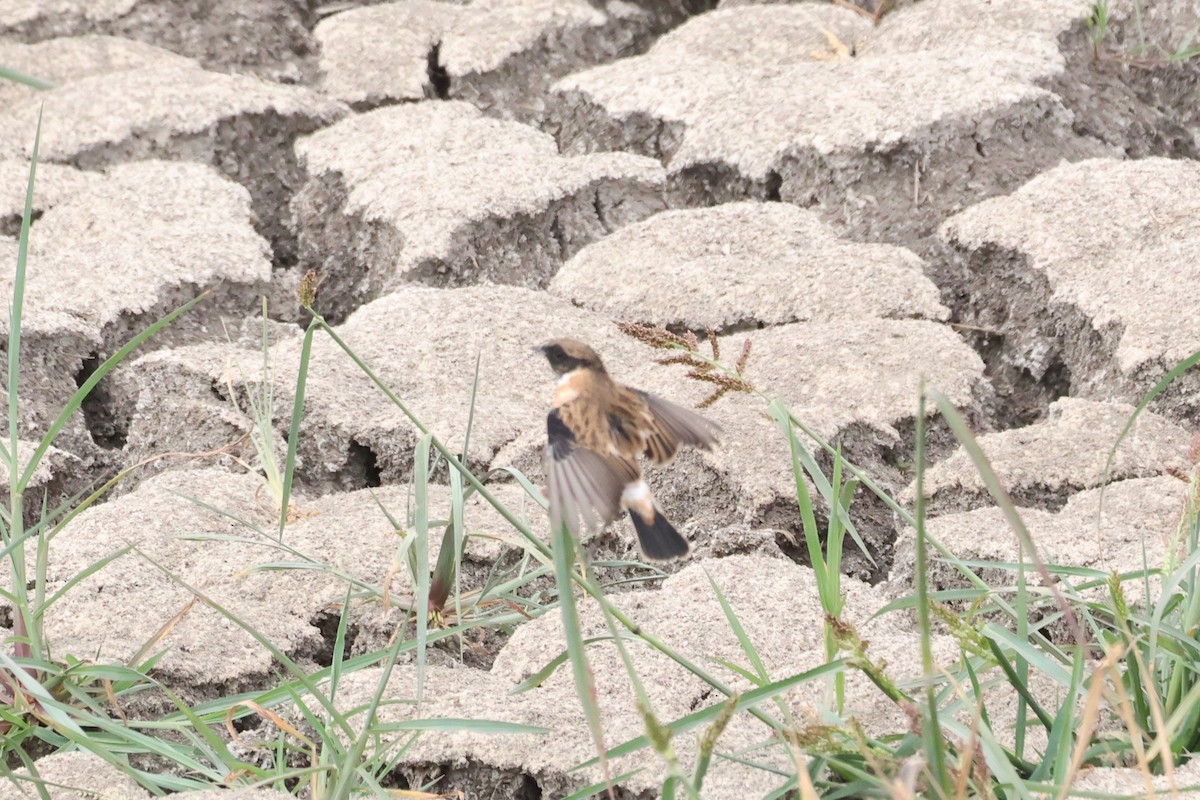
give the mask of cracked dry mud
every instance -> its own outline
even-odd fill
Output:
[[[228,0],[192,5],[154,0],[10,0],[0,3],[0,65],[48,82],[46,90],[0,80],[0,292],[11,290],[36,116],[43,114],[22,356],[21,437],[36,440],[82,381],[136,331],[206,288],[212,295],[109,376],[67,427],[33,482],[53,503],[144,461],[110,498],[78,517],[50,547],[50,590],[129,543],[137,546],[69,590],[45,621],[55,654],[123,661],[188,605],[191,594],[162,569],[236,612],[302,665],[327,664],[346,579],[382,585],[399,541],[380,507],[405,516],[419,431],[326,336],[315,340],[297,449],[297,519],[287,527],[288,544],[333,571],[269,571],[278,553],[235,521],[272,528],[260,477],[249,471],[247,395],[269,386],[277,443],[286,442],[307,319],[294,294],[306,269],[321,275],[316,308],[426,425],[494,483],[496,494],[546,538],[544,512],[502,468],[514,466],[537,482],[552,375],[528,347],[556,335],[589,340],[621,379],[688,404],[709,393],[613,322],[713,332],[727,361],[752,343],[746,376],[900,499],[910,504],[918,389],[923,379],[968,420],[1048,558],[1103,571],[1140,569],[1142,551],[1162,555],[1176,525],[1200,407],[1195,371],[1153,402],[1109,461],[1108,452],[1143,395],[1179,360],[1200,349],[1197,118],[1200,67],[1192,63],[1129,65],[1117,55],[1136,38],[1129,20],[1115,19],[1108,52],[1091,47],[1085,0],[908,0],[874,24],[841,3],[412,0],[363,4]],[[692,559],[613,593],[628,615],[739,689],[749,683],[718,662],[742,658],[709,581],[724,592],[775,677],[821,664],[820,603],[803,551],[788,444],[758,395],[727,394],[705,412],[727,432],[721,447],[648,472],[661,503],[695,545]],[[570,770],[595,754],[568,669],[524,694],[511,691],[564,649],[557,612],[472,645],[431,649],[421,717],[492,719],[547,727],[549,735],[429,732],[402,755],[391,783],[487,798],[561,797],[602,778],[599,769]],[[913,531],[861,487],[850,513],[869,551],[847,553],[846,615],[901,678],[920,675],[911,618],[872,613],[913,588]],[[268,688],[278,676],[273,656],[219,612],[192,608],[162,640],[155,676],[189,702]],[[930,530],[963,559],[1016,559],[1016,542],[967,453],[931,413]],[[515,559],[517,532],[477,496],[467,502],[464,583]],[[677,664],[644,648],[633,657],[663,721],[720,700]],[[643,730],[616,652],[595,646],[592,664],[610,746]],[[141,797],[145,791],[92,757],[71,752],[38,761],[44,779],[104,796]],[[770,771],[719,757],[705,785],[705,798],[757,798],[775,789]],[[1194,3],[1146,0],[1139,35],[1177,42],[1200,23]],[[656,797],[665,765],[645,749],[612,763],[622,797]],[[871,734],[904,728],[897,709],[861,680],[848,685],[851,709]],[[355,654],[382,646],[401,617],[369,604],[352,609]],[[387,687],[386,721],[411,718],[416,668],[402,663]],[[636,556],[632,529],[623,521],[588,544],[599,557]],[[379,675],[369,670],[348,676],[338,701],[347,711],[368,701]],[[727,753],[754,745],[764,732],[739,715],[720,740]],[[1095,769],[1089,788],[1141,787],[1137,775]],[[445,519],[451,498],[445,470],[435,473],[431,503]],[[269,297],[269,375],[264,378],[260,297]],[[800,716],[822,701],[798,689],[784,700]],[[695,731],[674,740],[682,760],[695,756]],[[937,589],[962,586],[957,572],[936,568]],[[585,609],[586,635],[603,633],[601,617]],[[956,644],[937,638],[938,656],[953,659]],[[0,600],[0,636],[13,617]]]

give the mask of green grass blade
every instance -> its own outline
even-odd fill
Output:
[[[469,454],[469,445],[475,414],[480,372],[481,356],[481,352],[477,352],[470,402],[468,410],[468,417],[464,435],[463,445],[460,459],[464,464],[468,464]]]
[[[415,573],[414,590],[416,602],[417,679],[416,698],[418,709],[423,699],[428,631],[430,577],[429,550],[429,501],[428,497],[429,467],[432,434],[424,434],[418,442],[414,454],[414,489],[415,493],[414,514],[415,536],[413,550],[415,557]]]
[[[1000,789],[998,796],[1023,800],[1033,800],[1035,796],[1027,785],[1027,781],[1016,771],[1007,752],[996,740],[994,735],[989,727],[981,725],[978,731],[980,746],[987,764],[994,775],[994,782],[990,789]],[[1038,799],[1045,798],[1044,794],[1037,794]]]
[[[1063,720],[1062,731],[1051,731],[1051,740],[1057,739],[1053,746],[1055,750],[1053,756],[1054,772],[1053,777],[1056,784],[1062,785],[1071,776],[1072,748],[1078,726],[1083,721],[1077,719],[1075,713],[1075,700],[1083,693],[1085,658],[1083,651],[1076,651],[1072,669],[1071,683],[1068,687],[1059,718]],[[1051,761],[1051,753],[1046,753],[1045,761]],[[1102,676],[1096,675],[1095,680],[1102,680]]]
[[[787,437],[791,455],[791,470],[794,482],[797,503],[801,516],[804,537],[812,569],[815,573],[818,586],[824,585],[827,579],[825,559],[821,548],[814,510],[800,458],[801,446],[786,410],[781,401],[773,400],[768,410]]]
[[[726,597],[707,569],[705,575],[723,611],[727,623],[737,639],[744,653],[753,667],[755,673],[761,684],[769,683],[770,679],[764,662]]]
[[[1128,419],[1110,449],[1106,460],[1101,487],[1100,501],[1097,514],[1101,513],[1104,491],[1108,483],[1116,453],[1121,443],[1129,433],[1140,415],[1147,407],[1155,399],[1182,375],[1200,362],[1200,350],[1179,362],[1160,379],[1141,399]]]
[[[713,753],[717,742],[735,713],[739,695],[733,695],[726,702],[724,710],[701,736],[697,762],[692,781],[694,793],[698,796],[710,765]],[[775,701],[783,705],[782,701],[777,697]]]
[[[227,609],[211,597],[175,574],[142,550],[134,547],[134,551],[149,564],[158,570],[172,582],[189,592],[206,605],[239,627],[253,638],[277,660],[310,695],[319,701],[330,718],[338,723],[338,727],[348,736],[353,736],[352,729],[320,689],[316,680],[258,630]],[[397,637],[399,642],[403,637]]]
[[[31,532],[38,536],[44,528],[48,528],[47,539],[52,540],[74,519],[127,477],[141,467],[136,464],[122,470],[85,496],[82,490],[59,504],[51,513],[32,528]]]
[[[826,611],[834,616],[841,615],[843,603],[840,591],[840,575],[844,538],[846,530],[843,520],[849,518],[849,508],[857,483],[852,479],[843,483],[843,460],[840,444],[833,465],[831,480],[832,495],[835,500],[835,510],[829,517],[826,539],[826,557],[828,573],[828,584],[819,584],[823,606]]]
[[[541,686],[561,665],[567,662],[570,652],[564,650],[554,658],[511,690],[511,694],[519,694]],[[590,638],[584,640],[584,646],[600,642],[610,640],[610,636],[604,635]]]
[[[80,662],[72,665],[62,673],[64,677],[72,678],[76,684],[84,684],[100,680],[108,680],[116,684],[139,685],[139,691],[148,687],[144,684],[153,684],[156,689],[157,685],[142,671],[117,664],[111,664]]]
[[[1038,718],[1042,725],[1049,731],[1053,726],[1053,718],[1042,708],[1040,704],[1028,691],[1026,685],[1022,683],[1015,667],[1011,664],[995,639],[988,637],[988,643],[998,665],[1004,674],[1008,682],[1018,693],[1025,702],[1027,706]]]
[[[287,516],[293,484],[300,426],[303,413],[304,397],[314,334],[319,324],[315,318],[306,329],[302,344],[294,394],[293,408],[287,444],[281,502],[281,513],[277,537],[282,540],[287,521]]]
[[[525,474],[515,467],[504,467],[499,470],[512,476],[525,491],[529,497],[536,501],[541,506],[543,510],[548,509],[548,500],[539,487],[534,484]]]
[[[335,636],[333,651],[330,667],[329,698],[331,703],[335,702],[344,664],[346,637],[349,619],[352,587],[348,587],[339,618],[338,626]]]
[[[489,735],[502,735],[525,734],[542,735],[552,733],[551,729],[535,725],[483,719],[434,718],[398,721],[374,726],[376,732],[423,731],[468,732]]]
[[[452,551],[456,567],[454,571],[454,595],[455,617],[460,619],[462,614],[461,601],[461,570],[457,566],[461,563],[464,556],[465,542],[465,503],[466,497],[461,474],[450,468],[449,473],[451,493],[451,515]]]
[[[451,493],[451,518],[444,528],[441,546],[430,583],[429,606],[436,612],[440,612],[445,608],[448,597],[453,593],[455,613],[456,617],[461,615],[459,568],[462,556],[463,539],[464,533],[462,519],[465,508],[463,485],[461,474],[457,470],[449,469],[449,478]]]
[[[606,777],[608,773],[601,714],[598,704],[593,677],[587,655],[573,589],[573,569],[575,562],[575,542],[565,524],[553,526],[553,549],[556,583],[558,589],[564,634],[577,692],[584,711],[593,742],[599,754],[598,762],[602,764]]]
[[[451,492],[451,516],[450,537],[444,537],[443,550],[445,549],[445,538],[452,538],[451,559],[448,567],[443,567],[444,553],[439,553],[439,560],[433,581],[435,585],[440,581],[449,586],[447,569],[451,569],[453,573],[455,618],[460,618],[462,613],[461,600],[461,569],[459,569],[464,553],[465,537],[465,495],[461,473],[454,469],[448,469]],[[480,378],[481,352],[477,352],[467,421],[460,460],[464,464],[469,464],[469,444],[473,428],[477,403]]]
[[[938,718],[938,703],[933,682],[936,677],[936,668],[932,651],[932,613],[929,601],[928,557],[926,531],[926,500],[924,484],[927,454],[926,422],[926,389],[923,375],[919,387],[915,428],[916,494],[914,511],[916,544],[915,569],[918,624],[923,679],[926,683],[925,699],[921,711],[922,720],[921,737],[927,766],[937,797],[951,797],[953,781],[946,763],[947,752]]]
[[[609,785],[608,781],[602,781],[590,785],[578,791],[564,797],[562,800],[593,800],[598,797],[604,795]],[[632,777],[641,773],[642,769],[636,769],[621,774],[612,778],[611,783],[618,784]]]
[[[369,741],[374,738],[373,728],[376,715],[404,641],[402,636],[396,634],[394,643],[385,662],[369,707],[364,718],[363,726],[346,755],[343,767],[338,773],[338,779],[331,794],[331,800],[349,800],[355,794],[353,780],[358,771],[358,767],[363,761],[363,754]]]
[[[1196,736],[1196,716],[1200,711],[1200,682],[1196,682],[1180,700],[1164,722],[1164,732],[1171,742],[1172,751],[1177,760],[1187,750],[1194,749],[1190,747]]]
[[[14,749],[24,767],[28,773],[28,777],[17,776],[9,771],[7,766],[4,762],[0,762],[0,774],[7,778],[21,794],[26,794],[21,787],[21,783],[31,783],[37,791],[39,800],[53,800],[50,791],[50,786],[42,779],[35,762],[26,752],[22,746]]]
[[[790,413],[780,400],[774,399],[768,407],[768,413],[782,429],[789,440],[793,455],[793,472],[797,480],[798,498],[801,491],[806,499],[809,493],[806,486],[802,487],[802,476],[796,473],[795,465],[797,461],[826,502],[831,512],[841,514],[841,523],[872,566],[876,565],[874,558],[849,516],[842,509],[834,490],[810,452],[804,446],[795,435],[796,428],[809,436],[826,448],[835,458],[839,455],[837,450],[829,446],[803,425]],[[805,520],[805,531],[807,537],[808,528]],[[861,473],[855,472],[856,478]],[[883,492],[876,487],[876,492]],[[867,484],[868,478],[862,482]]]
[[[1087,645],[1082,629],[1073,610],[1063,597],[1050,575],[1031,535],[1012,501],[962,416],[946,396],[935,390],[930,390],[929,395],[934,401],[946,422],[971,459],[983,482],[1025,551],[1029,553],[1041,577],[1061,609],[1077,646],[1084,649]],[[1022,616],[1018,609],[1014,615],[1018,620]]]
[[[194,758],[192,748],[144,734],[121,721],[111,719],[108,713],[90,713],[82,707],[69,705],[47,695],[40,695],[39,704],[44,713],[52,708],[54,712],[49,728],[40,728],[39,737],[61,751],[72,745],[77,749],[96,755],[156,794],[162,794],[164,790],[177,791],[207,787],[222,780],[226,772]],[[184,779],[144,772],[130,766],[125,757],[132,752],[157,757],[185,772],[199,775],[204,781]],[[64,726],[58,721],[65,717],[70,723]]]
[[[18,458],[20,413],[19,394],[19,383],[20,351],[30,238],[33,215],[33,201],[39,153],[42,124],[42,111],[40,108],[38,117],[30,163],[19,235],[17,261],[10,310],[8,340],[8,379],[7,383],[9,427],[10,486],[14,494],[28,484],[28,478],[19,479],[20,467]]]
[[[1158,600],[1155,604],[1150,631],[1155,634],[1163,625],[1163,618],[1170,612],[1177,610],[1184,598],[1191,599],[1186,589],[1190,584],[1192,572],[1200,565],[1200,549],[1193,551],[1168,575],[1163,577]]]
[[[846,668],[846,659],[837,659],[814,668],[746,692],[738,696],[735,712],[748,710],[767,700],[771,700],[797,686]],[[676,736],[701,725],[715,721],[726,709],[727,703],[722,701],[663,726]],[[629,740],[605,752],[606,758],[611,759],[635,752],[651,744],[646,736],[641,736]],[[575,771],[595,765],[599,759],[592,759],[571,768]]]
[[[178,695],[162,684],[156,684],[157,689],[162,691],[171,702],[187,720],[191,724],[191,728],[202,738],[212,753],[212,760],[227,769],[229,773],[244,771],[256,776],[260,771],[256,766],[234,756],[223,739],[208,725],[204,723]]]
[[[144,343],[185,313],[204,300],[212,293],[212,289],[208,289],[183,305],[175,309],[137,334],[98,367],[70,398],[41,440],[21,477],[22,485],[27,484],[46,452],[72,417],[103,378],[117,366],[127,359],[129,355]]]
[[[41,79],[14,69],[0,66],[0,79],[4,79],[23,84],[39,90],[47,90],[55,88],[55,85]]]
[[[18,243],[18,253],[11,301],[7,343],[9,440],[6,447],[1,446],[9,475],[9,498],[4,536],[8,541],[24,539],[24,516],[23,493],[30,479],[21,477],[19,449],[20,408],[19,397],[19,377],[23,308],[33,210],[33,196],[36,179],[43,111],[39,111],[27,182]],[[36,617],[32,614],[29,600],[26,555],[24,546],[11,549],[9,559],[14,601],[13,622],[15,637],[12,651],[19,656],[43,657],[42,631]],[[34,592],[39,595],[45,586],[34,580]],[[39,537],[39,552],[46,542]]]
[[[0,665],[4,666],[9,674],[9,678],[15,678],[32,699],[38,702],[42,709],[42,713],[59,732],[68,736],[72,734],[82,738],[86,735],[76,722],[51,695],[45,686],[4,652],[0,650]]]
[[[193,708],[205,721],[220,722],[231,706],[237,703],[252,700],[265,706],[280,703],[302,690],[307,692],[309,683],[315,685],[331,676],[331,667],[326,667],[304,675],[303,681],[299,678],[284,682],[272,689],[245,692],[196,704]],[[391,647],[385,650],[379,650],[346,659],[344,663],[343,675],[379,665],[390,656]],[[429,639],[431,643],[449,640],[477,627],[478,622],[453,626],[431,632]],[[179,722],[178,715],[168,713],[160,720],[142,723],[144,728],[163,728]],[[415,649],[415,639],[400,638],[402,643],[400,653]]]
[[[39,618],[63,596],[74,587],[87,578],[102,569],[110,563],[125,555],[132,549],[132,545],[127,545],[100,559],[74,575],[52,595],[34,610],[35,615]]]
[[[1030,635],[1029,624],[1029,614],[1030,608],[1027,575],[1023,553],[1024,547],[1022,543],[1018,542],[1017,592],[1015,604],[1016,616],[1014,621],[1016,626],[1016,637],[1021,641],[1028,641]],[[1028,705],[1023,695],[1018,694],[1018,701],[1015,724],[1015,753],[1020,757],[1025,758],[1025,733],[1028,726]],[[1015,671],[1019,685],[1027,686],[1029,681],[1030,667],[1029,661],[1018,651],[1016,655]]]

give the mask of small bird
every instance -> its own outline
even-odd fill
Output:
[[[566,525],[574,536],[580,533],[580,519],[587,529],[600,529],[627,509],[635,527],[643,556],[650,561],[667,561],[686,556],[691,546],[663,515],[642,475],[637,456],[643,454],[656,464],[667,464],[682,445],[710,450],[721,429],[697,413],[649,394],[613,381],[594,349],[579,341],[565,338],[552,340],[533,349],[544,354],[559,378],[547,420],[547,441],[544,457],[551,525]]]

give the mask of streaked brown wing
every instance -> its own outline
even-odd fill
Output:
[[[604,455],[579,445],[573,432],[563,421],[558,408],[548,414],[547,423],[548,439],[544,454],[544,461],[550,506],[551,525],[565,524],[575,536],[583,529],[597,530],[620,515],[620,498],[625,485],[638,477],[637,466],[626,460]]]
[[[641,427],[645,436],[645,455],[657,464],[665,464],[673,458],[680,446],[688,446],[708,450],[717,442],[721,431],[719,426],[693,411],[640,390],[632,390],[644,400],[646,409],[645,423]]]

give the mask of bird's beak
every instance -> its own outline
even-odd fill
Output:
[[[537,345],[530,348],[531,352],[540,355],[545,355],[545,345]]]

